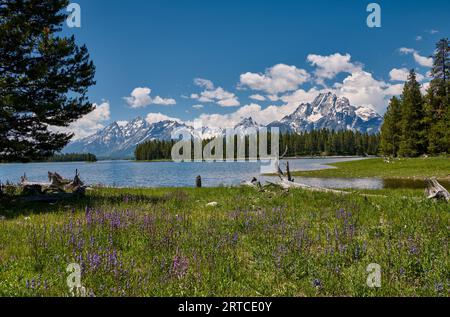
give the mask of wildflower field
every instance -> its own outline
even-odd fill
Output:
[[[250,188],[174,189],[113,189],[99,188],[88,192],[85,199],[54,204],[23,204],[14,196],[1,200],[0,213],[3,217],[0,221],[0,296],[71,296],[67,283],[67,265],[77,262],[81,268],[81,282],[88,296],[448,296],[450,271],[448,251],[449,233],[449,204],[425,200],[422,190],[387,190],[366,192],[380,196],[339,195],[298,190],[262,193]],[[381,266],[381,287],[370,288],[367,284],[367,268],[372,262]]]

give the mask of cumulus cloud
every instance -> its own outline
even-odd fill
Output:
[[[169,120],[173,121],[182,122],[177,118],[173,118],[168,116],[161,113],[148,113],[146,117],[146,121],[150,124],[156,123]]]
[[[403,47],[399,49],[399,51],[400,53],[405,55],[410,54],[412,54],[416,63],[424,67],[432,67],[433,65],[433,60],[431,57],[427,57],[421,56],[417,50],[410,48]]]
[[[74,136],[72,140],[77,140],[91,135],[95,133],[99,130],[105,127],[105,122],[109,120],[111,115],[109,102],[106,101],[100,104],[94,104],[95,109],[93,111],[74,122],[68,127],[48,127],[52,131],[56,131],[66,133],[74,133]]]
[[[307,55],[307,61],[313,66],[318,67],[314,73],[316,77],[316,81],[322,84],[325,79],[333,79],[337,74],[342,73],[351,73],[362,69],[361,65],[355,64],[351,62],[351,55],[347,54],[343,55],[339,53],[337,53],[327,56],[313,54]]]
[[[377,80],[373,78],[372,74],[362,70],[353,73],[349,76],[341,83],[336,83],[334,87],[338,96],[347,97],[353,105],[360,106],[370,106],[381,112],[386,108],[386,98],[388,95],[386,89],[390,86],[383,81]]]
[[[410,72],[411,71],[406,68],[403,68],[399,69],[395,68],[391,70],[389,74],[391,82],[392,81],[407,81]],[[425,78],[426,77],[420,74],[421,73],[416,73],[418,82],[419,81],[423,81]]]
[[[299,89],[295,91],[290,94],[287,94],[281,97],[280,99],[290,107],[289,109],[296,110],[292,108],[298,107],[301,103],[307,103],[313,101],[315,97],[322,92],[326,92],[330,90],[328,89],[321,90],[314,87],[308,90],[300,89]]]
[[[204,126],[207,126],[213,128],[232,128],[238,124],[243,118],[252,117],[257,123],[262,124],[268,124],[272,122],[277,119],[281,119],[281,114],[276,108],[280,108],[274,106],[269,107],[263,110],[260,105],[254,103],[247,105],[240,108],[236,111],[232,113],[228,114],[202,114],[194,121],[199,122]],[[274,119],[274,115],[276,115],[276,119]]]
[[[227,91],[220,87],[215,88],[214,84],[210,80],[198,78],[194,79],[194,83],[198,86],[205,89],[205,90],[198,94],[198,93],[191,94],[190,98],[198,101],[204,103],[215,103],[223,107],[232,107],[241,106],[237,96],[233,93]]]
[[[129,97],[124,97],[124,99],[128,105],[132,108],[140,108],[148,106],[153,104],[158,105],[163,105],[167,106],[176,104],[175,100],[171,98],[163,98],[159,96],[153,97],[151,95],[152,90],[147,87],[139,87],[134,89]]]
[[[256,94],[249,96],[250,99],[258,101],[265,101],[266,99],[265,97],[259,94]]]
[[[199,109],[203,109],[205,107],[203,105],[199,104],[197,105],[193,105],[192,108],[199,110]]]
[[[195,78],[194,81],[195,85],[199,86],[200,87],[204,88],[208,90],[212,90],[214,89],[214,85],[212,81],[207,79],[197,78]]]
[[[245,73],[240,76],[240,87],[245,87],[259,91],[264,91],[270,94],[277,94],[295,90],[302,84],[308,81],[310,77],[309,73],[305,69],[300,69],[295,66],[291,66],[283,64],[278,64],[268,69],[263,73],[253,73],[249,72]]]

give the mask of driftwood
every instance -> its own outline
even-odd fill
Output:
[[[287,178],[289,182],[294,182],[294,180],[291,175],[289,166],[289,162],[286,162],[286,172]]]
[[[252,177],[254,178],[250,181],[246,181],[241,183],[242,186],[245,186],[255,188],[261,191],[263,191],[263,187],[259,181],[258,181],[256,177]]]
[[[450,202],[450,193],[435,179],[437,178],[434,178],[425,180],[427,187],[425,190],[425,193],[428,199],[438,199],[436,200],[442,199],[448,201],[446,202]]]
[[[294,182],[294,180],[291,175],[289,166],[289,162],[287,162],[286,165],[286,175],[283,174],[278,164],[278,176],[280,177],[280,181],[274,185],[277,185],[283,189],[288,190],[292,188],[303,189],[319,192],[325,192],[329,193],[342,194],[346,195],[351,194],[348,192],[325,188],[309,186],[309,185]]]
[[[78,170],[76,170],[74,179],[72,181],[65,179],[57,173],[48,172],[49,183],[45,183],[29,182],[26,175],[22,176],[19,185],[22,187],[23,201],[32,202],[52,202],[69,198],[76,196],[81,196],[85,194],[86,188],[79,175]]]

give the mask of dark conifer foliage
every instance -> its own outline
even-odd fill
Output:
[[[420,90],[421,88],[420,84],[417,80],[415,71],[411,70],[403,90],[402,99],[402,106],[401,113],[402,117],[401,126],[401,131],[399,155],[405,157],[415,157],[425,152],[426,146],[426,137],[424,127],[424,104],[422,95]]]
[[[283,152],[287,148],[286,156],[290,157],[303,156],[314,156],[343,155],[354,156],[377,155],[380,141],[380,136],[371,134],[349,131],[332,131],[324,129],[316,131],[306,132],[298,134],[282,134],[280,137],[280,151]],[[142,144],[138,145],[135,151],[135,156],[137,160],[171,160],[171,151],[175,141],[150,141]],[[248,147],[249,141],[247,136],[246,141],[246,158],[249,152]],[[203,149],[206,144],[211,140],[203,140]],[[226,144],[224,139],[224,156],[226,156]],[[269,133],[268,140],[269,144],[268,149],[270,148],[271,137]],[[237,142],[235,137],[235,155],[237,152]]]
[[[428,152],[431,154],[439,154],[449,152],[450,144],[450,93],[450,47],[448,39],[446,38],[441,40],[437,43],[434,58],[434,64],[431,73],[433,79],[425,97],[426,116],[425,120],[427,128],[428,142]]]
[[[398,153],[400,143],[401,129],[402,129],[401,122],[402,115],[401,114],[401,105],[400,101],[397,97],[393,97],[391,100],[386,113],[384,117],[384,123],[382,127],[381,134],[381,142],[380,146],[382,154],[389,155],[395,157]]]
[[[87,88],[94,84],[95,67],[89,57],[87,48],[76,44],[74,37],[62,37],[60,32],[67,17],[65,10],[68,4],[68,0],[0,0],[0,161],[27,161],[50,157],[65,146],[73,136],[69,133],[60,133],[49,127],[66,127],[71,123],[94,109],[87,97]]]
[[[432,79],[425,95],[422,96],[420,83],[416,80],[416,72],[412,69],[404,86],[403,93],[400,100],[393,98],[386,113],[381,135],[381,154],[391,156],[414,157],[426,154],[437,155],[450,153],[450,69],[450,48],[448,38],[443,38],[436,45],[436,49],[433,55],[433,66],[430,72]]]
[[[97,161],[97,157],[93,154],[89,153],[68,153],[66,154],[56,154],[45,160],[48,162],[95,162]]]

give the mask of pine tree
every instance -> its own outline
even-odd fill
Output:
[[[74,135],[67,133],[56,132],[48,126],[59,127],[66,127],[71,123],[93,110],[93,105],[87,100],[87,90],[94,82],[95,67],[90,60],[86,46],[77,46],[74,37],[64,37],[59,35],[63,24],[67,17],[65,10],[68,4],[68,0],[0,0],[0,160],[7,161],[19,160],[23,161],[39,159],[52,156],[54,152],[62,149]]]
[[[381,152],[383,155],[396,157],[398,153],[401,133],[401,115],[402,117],[400,101],[397,97],[393,97],[391,100],[386,113],[384,117],[384,121],[383,125],[381,129]]]
[[[434,63],[431,73],[433,78],[427,91],[426,100],[426,122],[428,133],[428,151],[432,154],[449,153],[450,144],[450,121],[448,116],[450,104],[449,100],[450,96],[449,92],[450,88],[450,48],[448,39],[442,39],[437,43],[435,52],[433,57]]]
[[[399,150],[399,155],[405,157],[415,157],[425,153],[426,147],[426,132],[424,126],[424,104],[422,95],[420,89],[421,87],[416,78],[416,74],[414,70],[411,70],[407,81],[404,86],[401,103],[402,110],[401,112],[402,116],[401,125],[401,140]]]

